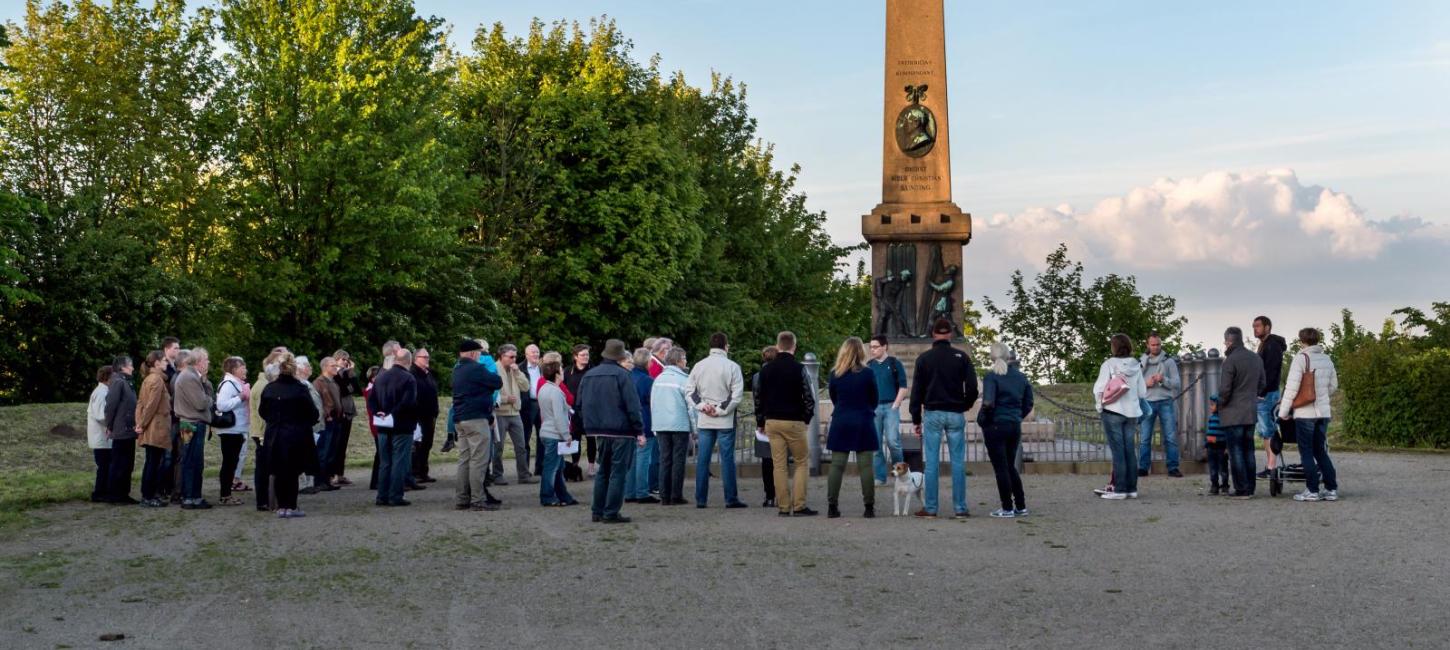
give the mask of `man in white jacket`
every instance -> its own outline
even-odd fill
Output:
[[[710,337],[710,354],[695,365],[689,376],[685,390],[691,407],[698,411],[698,439],[696,477],[696,508],[706,508],[708,499],[710,462],[715,445],[718,440],[726,508],[746,508],[746,504],[738,499],[734,450],[736,433],[735,413],[743,394],[743,374],[739,365],[728,358],[728,342],[725,333],[716,332]]]

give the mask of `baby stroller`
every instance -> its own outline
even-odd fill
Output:
[[[1306,481],[1302,464],[1288,464],[1284,462],[1282,453],[1285,443],[1297,445],[1296,428],[1293,419],[1277,419],[1277,430],[1269,442],[1271,448],[1275,454],[1280,456],[1281,462],[1271,473],[1269,479],[1270,495],[1276,497],[1282,495],[1285,482],[1296,482],[1301,483]]]

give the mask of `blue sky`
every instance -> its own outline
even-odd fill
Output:
[[[1031,269],[1057,241],[1067,241],[1092,274],[1135,273],[1145,291],[1172,293],[1190,320],[1189,339],[1215,343],[1222,328],[1268,312],[1286,329],[1329,324],[1346,305],[1371,322],[1398,306],[1450,299],[1450,85],[1450,2],[985,2],[946,0],[954,200],[976,218],[976,240],[966,249],[965,282],[968,298],[1001,294],[1012,268]],[[883,2],[870,1],[416,0],[420,12],[445,18],[463,51],[478,26],[501,21],[509,31],[522,34],[531,19],[583,21],[608,14],[632,40],[639,60],[659,53],[664,67],[703,85],[713,69],[745,83],[762,138],[775,144],[780,164],[801,164],[800,186],[813,208],[828,212],[831,235],[841,242],[859,242],[859,216],[879,201]],[[20,17],[23,1],[0,0],[0,20]]]

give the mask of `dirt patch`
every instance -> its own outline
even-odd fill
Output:
[[[58,424],[51,427],[48,432],[52,436],[64,439],[82,439],[86,436],[85,432],[74,427],[68,424]]]

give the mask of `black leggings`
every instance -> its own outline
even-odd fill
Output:
[[[142,475],[141,490],[143,500],[150,500],[157,497],[163,481],[165,456],[169,450],[151,446],[143,446],[145,457]]]
[[[271,484],[271,479],[268,456],[269,448],[265,445],[264,440],[254,437],[254,487],[256,507],[260,510],[270,510],[275,507],[272,501]]]
[[[984,429],[984,440],[995,474],[1002,510],[1017,509],[1025,509],[1025,499],[1022,482],[1015,462],[1021,439],[1021,423],[993,423]]]
[[[761,468],[765,497],[774,502],[776,498],[773,470],[773,458],[766,457],[761,459]]]
[[[331,476],[345,476],[347,449],[353,422],[353,417],[345,417],[338,421],[338,426],[334,432],[330,451],[329,470]]]
[[[222,452],[222,462],[219,476],[220,496],[224,498],[231,495],[234,480],[241,448],[244,444],[246,435],[242,434],[218,434]]]

